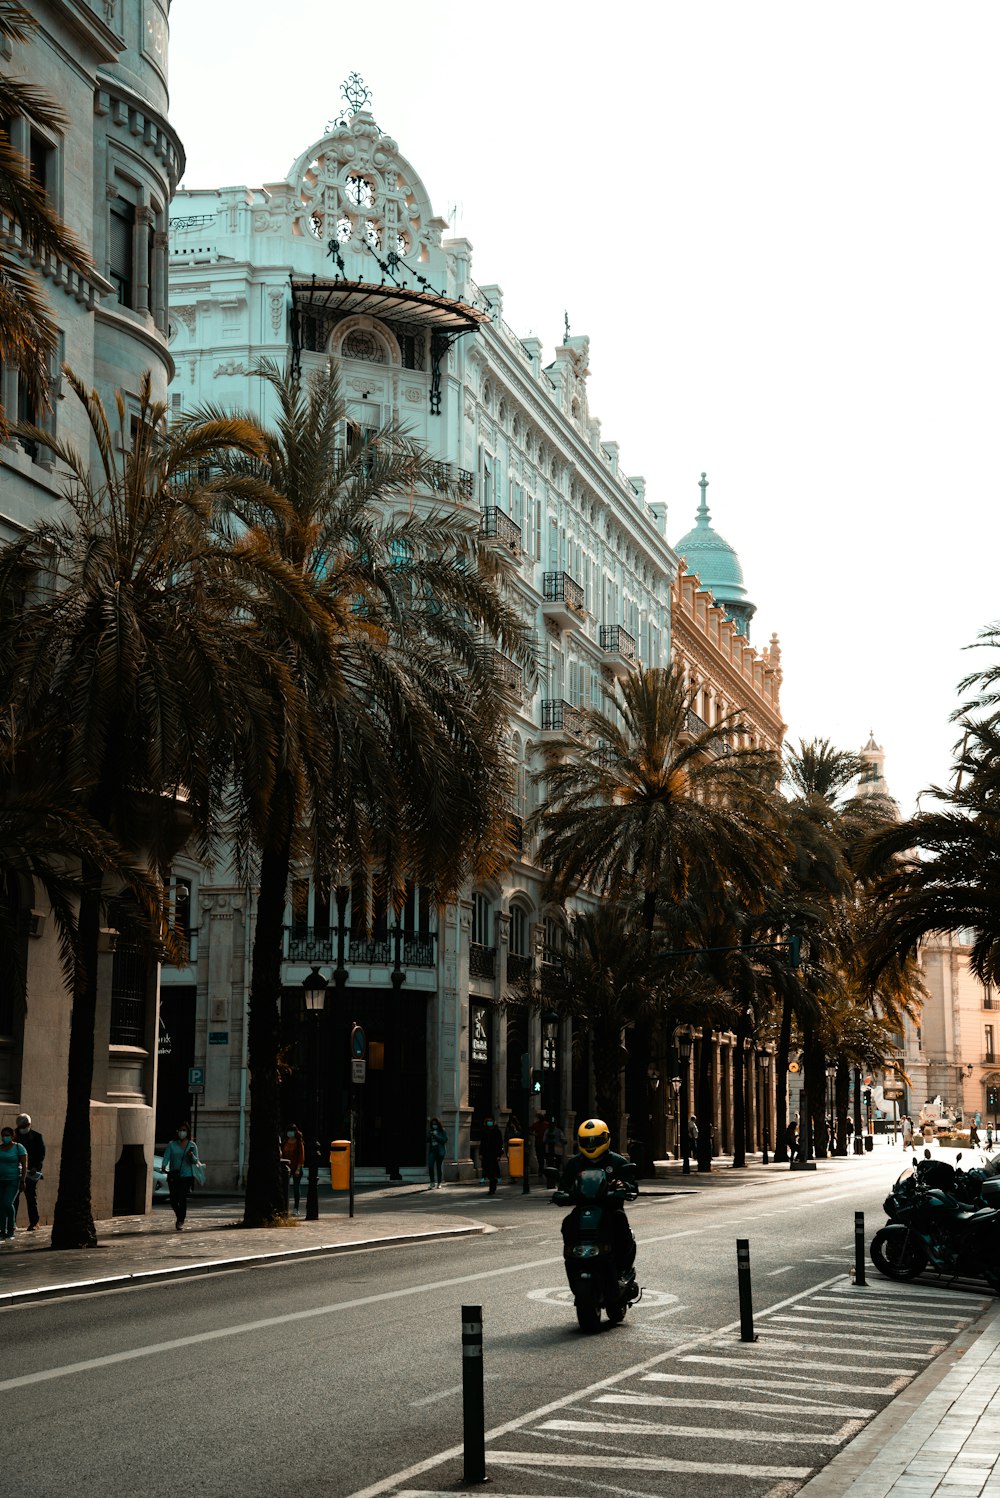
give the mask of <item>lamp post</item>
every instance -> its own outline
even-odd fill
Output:
[[[314,1079],[312,1124],[309,1157],[309,1173],[305,1219],[309,1221],[319,1220],[318,1194],[318,1169],[320,1150],[318,1138],[319,1129],[320,1083],[319,1037],[320,1017],[324,1007],[327,985],[327,980],[317,967],[313,967],[310,973],[302,982],[306,1011],[316,1017],[310,1038],[310,1045],[313,1055],[312,1063]]]
[[[690,1175],[690,1139],[688,1127],[688,1119],[689,1101],[688,1097],[689,1077],[689,1068],[693,1044],[693,1037],[690,1030],[682,1031],[678,1030],[675,1034],[675,1044],[681,1068],[681,1140],[683,1161],[682,1174]]]
[[[836,1064],[828,1064],[826,1068],[827,1088],[827,1102],[829,1119],[828,1130],[827,1153],[832,1154],[834,1149],[835,1129],[834,1110],[835,1106],[834,1099],[834,1085],[837,1069]]]
[[[762,1165],[769,1165],[768,1149],[769,1145],[769,1103],[768,1082],[771,1054],[765,1045],[757,1049],[758,1065],[761,1079],[762,1101]]]
[[[682,1084],[681,1078],[678,1074],[671,1078],[671,1086],[674,1096],[675,1128],[675,1146],[674,1155],[675,1159],[679,1159],[681,1154],[680,1120],[680,1107],[679,1103]]]

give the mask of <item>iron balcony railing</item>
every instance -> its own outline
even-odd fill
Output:
[[[599,642],[602,649],[611,653],[615,653],[628,660],[634,660],[636,652],[635,639],[621,626],[601,627]]]
[[[430,466],[430,486],[439,492],[446,492],[452,488],[457,487],[463,500],[467,501],[472,499],[475,491],[475,474],[448,462],[434,462]]]
[[[696,737],[708,731],[709,727],[706,721],[690,709],[686,716],[686,726],[687,732]],[[715,757],[719,757],[727,752],[727,746],[722,740],[716,740],[707,746],[708,752]]]
[[[479,532],[481,537],[498,541],[516,555],[520,553],[522,532],[521,528],[507,513],[496,506],[486,506],[481,513]]]
[[[489,980],[495,978],[496,960],[496,948],[482,945],[477,943],[470,943],[470,977]]]
[[[508,952],[507,963],[507,980],[509,984],[515,984],[524,983],[530,980],[532,973],[532,957],[515,954]]]
[[[524,823],[522,817],[509,812],[506,821],[508,839],[514,851],[520,854],[524,848]]]
[[[586,729],[586,713],[562,699],[547,699],[542,701],[542,731],[556,731],[566,733],[576,737],[582,737]]]
[[[503,689],[518,697],[522,694],[524,682],[523,670],[500,651],[491,646],[483,646],[482,657],[486,666]]]
[[[548,603],[563,603],[582,619],[585,614],[585,597],[583,588],[566,572],[546,572],[543,577],[543,600]]]
[[[334,927],[324,930],[292,927],[286,929],[286,960],[314,964],[336,962],[338,953],[338,929]],[[395,966],[398,934],[395,929],[352,937],[348,926],[344,931],[344,953],[346,961],[361,966]],[[402,967],[431,968],[435,965],[436,933],[404,930],[399,935],[399,960]]]

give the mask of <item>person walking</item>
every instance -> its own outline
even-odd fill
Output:
[[[689,1118],[687,1126],[688,1148],[688,1152],[689,1158],[696,1158],[699,1136],[699,1128],[696,1115],[692,1114]]]
[[[561,1173],[565,1151],[566,1137],[557,1120],[553,1117],[549,1122],[543,1138],[543,1144],[546,1167],[555,1168]]]
[[[985,1147],[987,1151],[991,1151],[993,1147],[994,1132],[992,1123],[988,1123],[986,1129],[986,1134]]]
[[[798,1135],[798,1122],[794,1119],[787,1124],[785,1138],[786,1146],[790,1163],[800,1158],[800,1153]]]
[[[505,1149],[509,1146],[511,1139],[515,1138],[520,1139],[524,1142],[524,1137],[522,1129],[516,1114],[512,1111],[509,1116],[504,1132],[504,1141]]]
[[[537,1172],[540,1178],[544,1179],[544,1138],[548,1123],[546,1114],[542,1111],[537,1111],[531,1129],[533,1138]]]
[[[904,1151],[908,1148],[915,1150],[915,1145],[912,1118],[907,1114],[902,1121],[902,1147]]]
[[[426,1138],[428,1159],[429,1189],[441,1188],[442,1183],[442,1168],[448,1140],[446,1131],[437,1116],[431,1118]]]
[[[977,1125],[973,1122],[970,1128],[970,1148],[981,1148],[981,1142]]]
[[[289,1170],[289,1179],[294,1201],[293,1215],[299,1216],[301,1193],[301,1183],[305,1160],[304,1135],[294,1123],[289,1125],[281,1146],[281,1158],[288,1162]]]
[[[40,1218],[37,1202],[37,1187],[42,1178],[42,1168],[45,1156],[45,1144],[42,1134],[31,1127],[31,1117],[26,1112],[17,1116],[15,1123],[16,1141],[24,1147],[27,1152],[27,1168],[24,1185],[24,1196],[28,1217],[28,1232],[33,1231],[37,1228]]]
[[[174,1139],[167,1144],[163,1154],[163,1169],[167,1174],[170,1202],[175,1214],[175,1231],[181,1231],[185,1223],[188,1199],[194,1180],[194,1166],[200,1162],[195,1142],[191,1139],[188,1124],[178,1125]]]
[[[487,1116],[480,1135],[480,1158],[484,1178],[488,1181],[489,1194],[496,1194],[500,1171],[500,1159],[503,1152],[503,1135],[491,1116]]]
[[[23,1145],[15,1142],[13,1127],[5,1124],[0,1132],[0,1242],[10,1242],[14,1239],[16,1215],[19,1195],[24,1185],[27,1169],[27,1151]]]

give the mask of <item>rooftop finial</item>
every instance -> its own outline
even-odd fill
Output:
[[[365,84],[360,74],[355,71],[351,73],[341,87],[341,94],[349,107],[352,113],[356,113],[371,102],[371,91]]]
[[[568,311],[564,310],[564,343],[568,344],[570,336],[570,324],[568,316]]]
[[[707,489],[709,481],[707,479],[706,473],[703,471],[700,478],[699,485],[701,492],[701,498],[697,516],[699,523],[707,524],[709,520],[709,512],[707,506]]]

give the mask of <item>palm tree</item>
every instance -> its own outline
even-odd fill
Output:
[[[90,1189],[90,1113],[101,916],[121,882],[106,883],[107,862],[100,849],[116,844],[148,870],[152,884],[188,832],[206,849],[216,827],[235,743],[261,776],[269,774],[275,746],[260,730],[282,664],[267,657],[255,614],[261,590],[295,592],[295,579],[275,562],[265,568],[247,548],[231,548],[212,533],[217,504],[234,486],[211,468],[225,449],[255,450],[256,431],[235,419],[182,425],[165,433],[166,407],[152,400],[150,376],[140,381],[138,421],[133,423],[119,394],[115,433],[100,399],[67,371],[68,381],[87,412],[98,464],[40,430],[29,429],[34,439],[48,446],[68,473],[63,518],[44,519],[0,550],[0,700],[15,722],[40,729],[55,783],[73,788],[81,824],[94,834],[80,846],[79,952],[72,997],[66,1117],[52,1243],[61,1248],[96,1244]]]
[[[86,250],[56,214],[42,186],[33,180],[29,161],[13,150],[8,129],[0,124],[0,209],[17,223],[20,239],[5,235],[0,242],[0,358],[16,370],[36,410],[47,404],[53,360],[57,349],[58,331],[29,260],[34,255],[53,255],[82,275],[93,275],[94,269]],[[13,76],[5,69],[0,72],[0,123],[18,118],[57,134],[67,128],[66,116],[41,90]],[[29,43],[38,22],[19,0],[0,0],[0,35],[6,42]],[[9,423],[0,405],[0,442],[8,439]]]
[[[280,749],[274,782],[240,781],[240,825],[244,841],[256,850],[258,887],[248,1023],[252,1105],[244,1222],[263,1226],[281,1211],[277,1067],[285,902],[293,860],[299,856],[339,886],[357,869],[383,892],[388,908],[399,911],[410,879],[446,898],[475,870],[498,869],[510,854],[503,838],[511,777],[503,737],[505,714],[492,666],[494,645],[530,667],[530,652],[519,616],[502,595],[508,564],[479,542],[475,522],[458,508],[414,509],[413,494],[418,489],[458,497],[442,485],[441,470],[397,429],[388,426],[370,441],[344,439],[344,407],[333,365],[304,380],[263,362],[257,371],[274,393],[278,415],[273,432],[260,431],[265,455],[248,468],[284,498],[282,512],[250,502],[234,505],[234,521],[248,544],[277,554],[302,580],[323,617],[322,650],[306,649],[280,611],[270,621],[272,647],[285,658],[293,689],[274,705]]]

